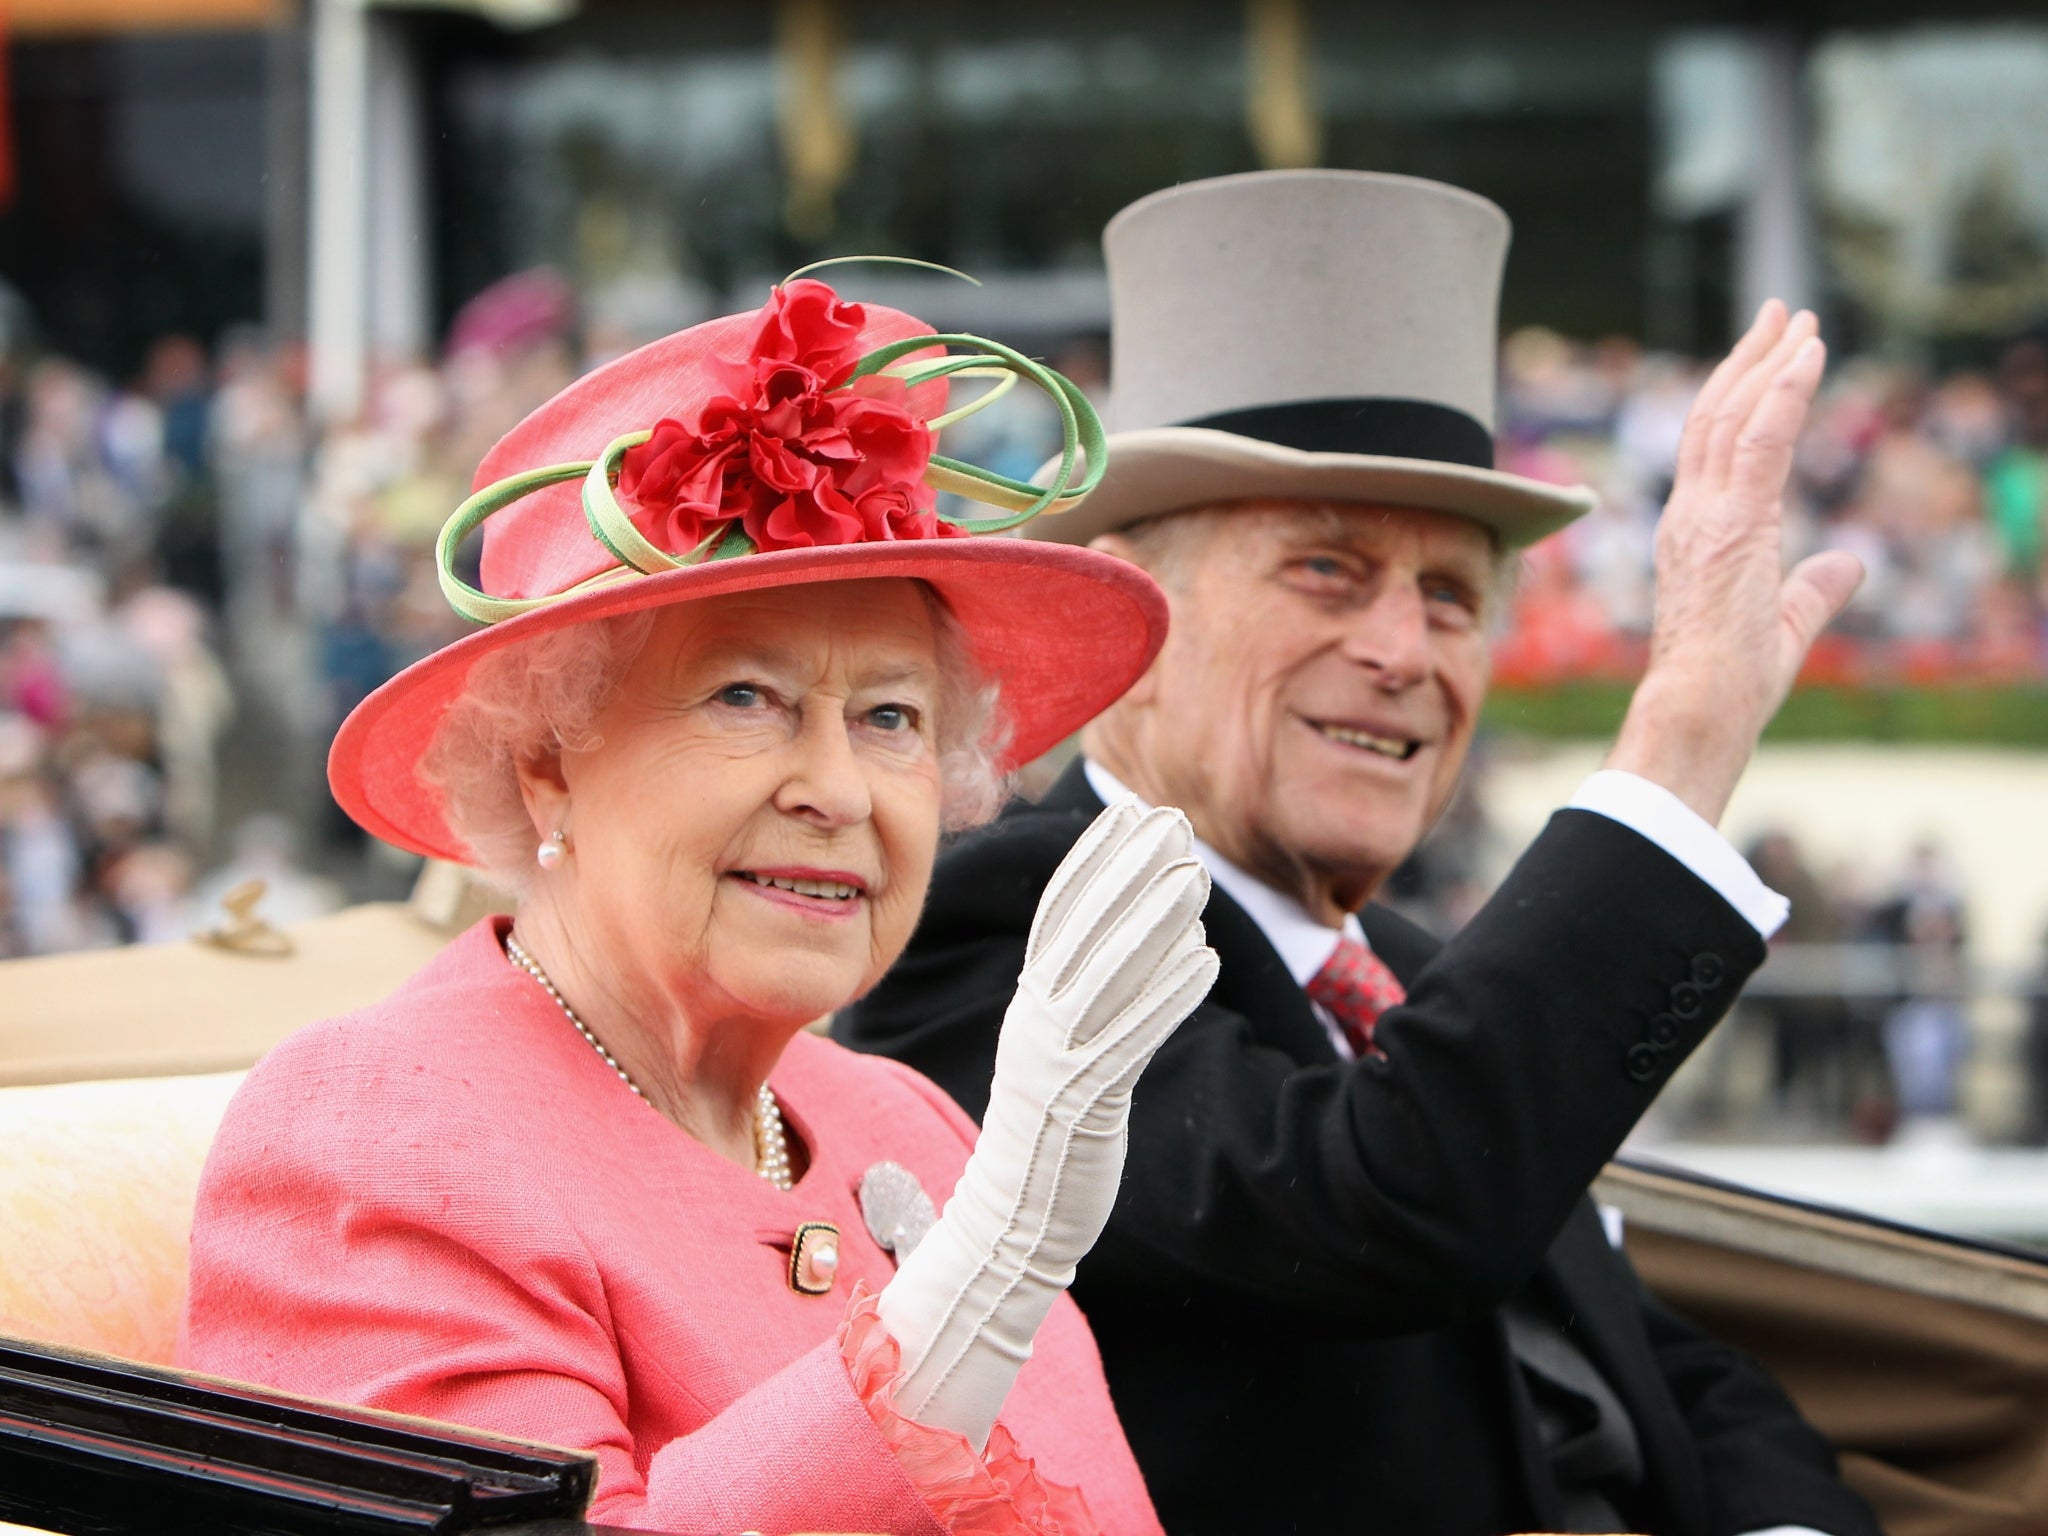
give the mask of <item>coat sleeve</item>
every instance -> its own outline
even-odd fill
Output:
[[[648,1529],[722,1536],[741,1530],[884,1530],[933,1536],[942,1529],[860,1398],[832,1338],[710,1414],[700,1428],[659,1447],[635,1447],[627,1428],[627,1390],[599,1268],[534,1183],[518,1177],[524,1160],[511,1135],[452,1109],[459,1096],[446,1091],[432,1120],[404,1113],[406,1097],[344,1065],[325,1072],[274,1059],[261,1068],[215,1142],[195,1212],[184,1355],[196,1368],[292,1391],[592,1451],[601,1463],[590,1519]],[[672,1389],[688,1402],[702,1386],[677,1377]],[[374,1131],[348,1122],[377,1115]]]
[[[1379,1021],[1384,1060],[1310,1065],[1272,1042],[1283,1034],[1269,1013],[1302,1007],[1299,991],[1266,949],[1227,948],[1213,895],[1210,934],[1224,961],[1218,987],[1160,1051],[1134,1092],[1126,1179],[1108,1231],[1082,1267],[1075,1291],[1083,1306],[1152,1304],[1175,1291],[1302,1314],[1360,1337],[1432,1329],[1496,1308],[1532,1275],[1573,1206],[1671,1074],[1718,1020],[1765,951],[1754,929],[1705,883],[1641,835],[1593,812],[1560,811],[1466,930],[1409,976],[1409,1001]],[[834,1025],[844,1043],[897,1056],[937,1080],[977,1116],[985,1106],[997,1028],[1018,976],[1036,898],[1087,816],[1029,809],[948,854],[911,948],[878,989]]]
[[[1652,1296],[1637,1280],[1643,1319],[1659,1371],[1682,1411],[1698,1451],[1707,1497],[1708,1530],[1715,1536],[1742,1536],[1783,1527],[1807,1528],[1831,1536],[1883,1536],[1869,1505],[1841,1481],[1833,1449],[1762,1367],[1744,1353],[1714,1339]]]

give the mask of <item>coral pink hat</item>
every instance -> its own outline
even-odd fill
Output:
[[[843,301],[822,281],[797,278],[777,287],[761,310],[710,321],[637,350],[583,377],[535,411],[492,448],[436,546],[443,590],[460,614],[486,626],[413,665],[366,698],[341,725],[329,757],[329,784],[345,811],[370,833],[416,853],[466,862],[470,855],[415,769],[477,661],[497,650],[573,625],[691,600],[770,587],[859,578],[910,577],[930,584],[962,626],[979,666],[999,687],[1012,767],[1052,747],[1121,695],[1149,664],[1166,634],[1165,599],[1142,571],[1106,555],[1070,546],[983,537],[1074,505],[1101,475],[1102,428],[1071,382],[995,342],[935,333],[907,314]],[[1047,391],[1065,424],[1064,470],[1039,487],[934,454],[937,432],[1024,379]],[[479,590],[452,569],[460,541],[485,522]],[[964,407],[946,411],[949,378],[998,377],[1001,383]],[[937,513],[936,491],[950,490],[1000,511],[979,520]],[[1084,452],[1090,473],[1074,478]]]

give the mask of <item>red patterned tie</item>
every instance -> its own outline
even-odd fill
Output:
[[[1373,1041],[1374,1025],[1383,1012],[1405,1001],[1405,990],[1389,968],[1365,944],[1344,936],[1329,959],[1305,988],[1310,999],[1325,1008],[1339,1025],[1357,1057],[1381,1055]]]

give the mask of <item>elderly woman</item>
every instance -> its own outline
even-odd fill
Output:
[[[1107,812],[1042,903],[981,1133],[923,1078],[803,1031],[877,982],[916,924],[941,831],[990,814],[1004,769],[1067,735],[1138,676],[1161,641],[1164,604],[1133,567],[1062,546],[970,537],[1074,498],[1086,483],[1037,491],[931,454],[953,372],[1016,372],[1053,393],[1075,450],[1100,439],[1073,386],[1001,348],[948,337],[805,279],[784,284],[761,311],[711,322],[625,357],[565,390],[494,447],[441,543],[444,589],[484,629],[402,673],[344,723],[329,766],[337,798],[363,826],[404,848],[473,861],[518,892],[517,917],[481,923],[381,1005],[302,1031],[251,1073],[213,1146],[195,1218],[186,1356],[194,1367],[294,1390],[589,1449],[600,1463],[593,1519],[668,1531],[1156,1532],[1157,1521],[1111,1408],[1091,1336],[1063,1289],[1114,1199],[1132,1081],[1214,975],[1197,918],[1207,890],[1178,813]],[[1010,515],[952,523],[934,514],[934,484],[981,497]],[[488,518],[478,588],[453,575],[456,545]]]

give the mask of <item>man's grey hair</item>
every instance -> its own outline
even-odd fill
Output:
[[[603,743],[592,727],[653,632],[653,611],[571,626],[488,654],[473,667],[462,693],[446,712],[418,766],[418,778],[441,797],[448,825],[492,883],[522,895],[535,871],[536,834],[520,793],[517,768],[564,750],[591,750]],[[1010,786],[998,766],[1009,742],[996,684],[979,669],[960,623],[928,584],[917,583],[932,616],[940,683],[935,712],[941,781],[941,829],[952,832],[984,823],[1001,807]]]

